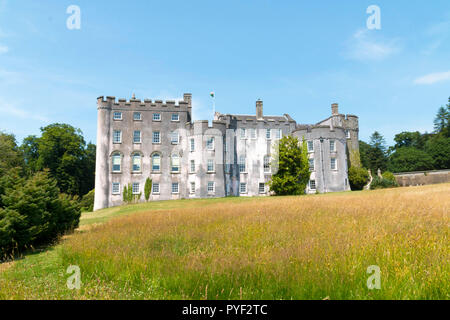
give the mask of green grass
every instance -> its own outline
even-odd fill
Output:
[[[0,299],[323,299],[327,297],[331,299],[449,299],[449,260],[448,221],[450,184],[432,186],[293,197],[197,199],[138,204],[83,214],[80,229],[52,248],[25,257],[12,263],[0,264]],[[81,290],[69,290],[65,284],[69,275],[65,273],[69,265],[80,265],[83,283]],[[368,290],[366,269],[371,265],[378,265],[381,269],[381,290]]]

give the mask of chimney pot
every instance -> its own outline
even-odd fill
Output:
[[[338,115],[339,113],[338,107],[338,103],[334,103],[330,106],[332,106],[332,113],[333,117],[334,115]]]

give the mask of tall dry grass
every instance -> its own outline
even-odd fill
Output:
[[[449,299],[449,262],[448,221],[450,184],[426,187],[300,197],[272,197],[237,203],[224,202],[201,208],[191,208],[143,213],[116,219],[71,238],[63,246],[60,253],[64,265],[74,264],[81,267],[83,286],[76,298],[176,299],[318,299]],[[366,282],[369,275],[366,271],[369,265],[378,265],[381,270],[381,290],[368,290]]]

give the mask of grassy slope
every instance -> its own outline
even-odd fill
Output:
[[[132,205],[83,214],[80,231],[52,249],[28,256],[12,264],[0,264],[0,299],[90,299],[94,298],[157,299],[191,298],[246,299],[260,298],[299,299],[368,299],[449,298],[449,276],[448,213],[450,184],[414,188],[280,198],[240,198],[185,200]],[[71,264],[79,265],[82,271],[82,290],[67,290],[65,269]],[[368,291],[366,285],[366,268],[373,264],[379,265],[382,271],[382,290]]]

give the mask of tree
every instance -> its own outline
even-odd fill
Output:
[[[403,132],[396,135],[395,136],[394,141],[397,143],[394,145],[394,149],[397,149],[403,147],[414,147],[418,149],[424,149],[425,145],[426,142],[430,135],[426,134],[421,134],[421,133],[417,131],[415,132]]]
[[[348,172],[349,182],[352,190],[362,190],[365,185],[367,184],[369,176],[368,172],[366,169],[359,167],[351,166]]]
[[[371,146],[365,142],[363,141],[359,141],[359,148],[360,152],[361,166],[365,168],[370,168],[369,155],[371,148]]]
[[[23,159],[23,155],[16,142],[15,136],[11,134],[7,134],[0,131],[0,175],[4,175],[8,171],[14,168],[23,168],[24,164]]]
[[[273,160],[273,166],[277,168],[277,172],[272,177],[269,183],[270,189],[272,191],[277,195],[299,195],[305,193],[306,186],[309,181],[310,177],[307,148],[304,139],[301,145],[297,137],[285,136],[278,141],[278,149]]]
[[[434,120],[434,125],[435,133],[442,133],[446,136],[448,137],[450,133],[450,96],[449,99],[449,103],[445,106],[447,107],[441,106],[438,110],[438,111]]]
[[[370,148],[367,154],[367,168],[372,170],[372,172],[377,172],[378,169],[381,169],[382,171],[386,170],[387,166],[387,156],[386,151],[387,149],[385,140],[383,136],[377,131],[376,131],[371,135],[369,144]]]
[[[433,164],[433,168],[438,170],[441,169],[450,169],[450,137],[446,137],[440,133],[434,137],[427,142],[425,149],[428,155],[432,158]]]
[[[433,160],[429,154],[424,151],[417,149],[413,147],[401,147],[394,152],[390,157],[389,166],[389,170],[396,173],[403,172],[417,171],[428,170],[433,169]]]
[[[151,191],[152,187],[152,180],[149,178],[147,178],[145,184],[144,189],[144,193],[145,199],[147,202],[150,198]]]
[[[48,168],[52,177],[54,177],[61,192],[75,195],[82,196],[94,188],[95,180],[95,145],[91,144],[86,145],[80,129],[77,129],[67,124],[52,124],[41,129],[42,137],[31,136],[27,137],[22,144],[22,148],[28,170],[31,173],[39,171]]]

